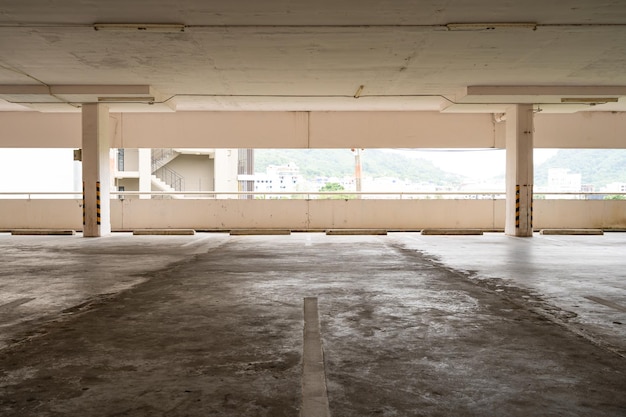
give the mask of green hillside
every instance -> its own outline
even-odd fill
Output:
[[[572,173],[580,173],[582,177],[582,184],[591,184],[598,188],[613,182],[626,182],[626,149],[561,149],[553,156],[540,165],[535,168],[535,184],[542,186],[547,185],[548,179],[548,169],[553,168],[560,168],[567,169]]]
[[[535,166],[535,184],[539,186],[547,185],[549,168],[560,168],[567,169],[572,173],[581,173],[583,184],[592,184],[598,189],[612,182],[626,182],[626,149],[613,150],[595,149],[562,149],[542,164]],[[298,166],[302,175],[309,180],[318,177],[341,177],[354,175],[354,155],[349,149],[256,149],[255,154],[255,172],[265,172],[267,165],[282,165],[292,162]],[[462,176],[443,171],[428,160],[415,158],[377,149],[368,149],[362,152],[362,171],[364,177],[392,177],[409,180],[416,183],[423,182],[444,185],[454,186],[463,182]]]
[[[300,173],[309,180],[318,177],[334,177],[353,176],[355,160],[353,152],[348,149],[255,149],[255,172],[265,172],[267,165],[283,165],[293,161],[300,169]],[[449,184],[453,186],[462,182],[461,176],[443,171],[427,160],[408,157],[399,154],[373,149],[364,150],[361,157],[363,177],[393,177],[401,179],[407,179],[413,182],[426,182],[441,185]]]

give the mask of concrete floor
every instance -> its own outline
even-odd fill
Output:
[[[119,234],[107,238],[0,236],[0,416],[299,416],[302,400],[303,298],[317,296],[330,412],[331,416],[625,416],[626,408],[626,234],[616,233],[603,236],[537,236],[528,240],[496,235],[453,237],[399,233],[386,236],[328,236],[321,234],[296,234],[289,236],[230,236],[219,234],[156,237]]]

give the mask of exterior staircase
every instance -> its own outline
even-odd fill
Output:
[[[180,153],[170,148],[152,149],[152,169],[151,182],[153,187],[161,191],[167,192],[184,191],[184,177],[165,165],[176,158]],[[185,197],[181,195],[171,195],[169,196],[161,196],[161,198],[170,198],[179,199]]]
[[[180,153],[171,148],[156,148],[152,150],[152,174],[156,171],[166,165],[180,155]]]
[[[172,187],[155,175],[153,173],[151,176],[151,183],[154,188],[160,191],[171,193],[177,191],[177,190]],[[153,195],[152,199],[179,199],[184,197],[181,195]]]

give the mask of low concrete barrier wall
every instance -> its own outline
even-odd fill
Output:
[[[295,230],[314,230],[334,228],[369,228],[395,230],[418,230],[424,228],[473,228],[489,230],[504,228],[505,200],[453,200],[449,199],[399,200],[227,200],[148,200],[134,199],[123,200],[113,199],[111,203],[111,218],[113,230],[127,230],[153,228],[187,228],[199,230],[226,230],[242,228],[281,228]],[[577,228],[626,229],[626,200],[536,200],[534,204],[534,228]],[[82,201],[71,199],[50,199],[16,200],[0,200],[0,230],[37,228],[82,229]]]
[[[534,229],[555,228],[593,228],[609,230],[614,229],[622,230],[626,229],[626,200],[534,200],[534,207],[535,219]]]
[[[22,200],[2,199],[0,202],[0,230],[27,229],[33,229],[37,228],[48,229],[65,229],[82,230],[82,199],[77,200],[71,199],[42,199]]]

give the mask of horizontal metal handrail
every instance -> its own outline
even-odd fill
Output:
[[[151,191],[142,192],[136,191],[125,191],[123,192],[111,192],[112,195],[146,195],[163,193],[168,194],[191,195],[204,195],[208,194],[223,195],[432,195],[436,194],[447,195],[457,195],[461,194],[478,195],[505,195],[505,192],[466,192],[462,191],[456,192],[394,192],[385,191],[375,192],[335,191],[317,192],[305,192],[299,191],[295,192],[281,191],[204,191],[161,192]]]
[[[164,191],[110,191],[111,196],[168,195],[195,196],[207,195],[212,196],[224,195],[239,196],[345,196],[353,197],[360,196],[374,196],[378,195],[385,196],[419,196],[503,196],[507,194],[503,191],[416,191],[407,192],[379,191],[358,192],[345,190],[346,191],[310,192],[296,191],[292,192],[278,191],[275,192],[269,191],[260,192],[256,191],[176,191],[172,192]],[[81,191],[66,191],[62,192],[54,191],[39,191],[35,192],[21,191],[13,191],[11,192],[0,192],[0,196],[39,196],[46,195],[57,196],[68,195],[82,196]],[[535,192],[533,196],[561,196],[574,195],[583,196],[602,195],[606,196],[619,195],[626,196],[626,192],[562,192],[543,191],[539,192]]]
[[[18,191],[9,191],[7,192],[0,192],[0,195],[82,195],[82,192],[78,191],[66,191],[60,192],[48,191],[34,192],[26,191],[28,192]]]
[[[82,192],[78,191],[72,192],[0,192],[0,200],[2,196],[27,196],[28,199],[31,199],[31,196],[76,196],[77,199],[82,199]]]

